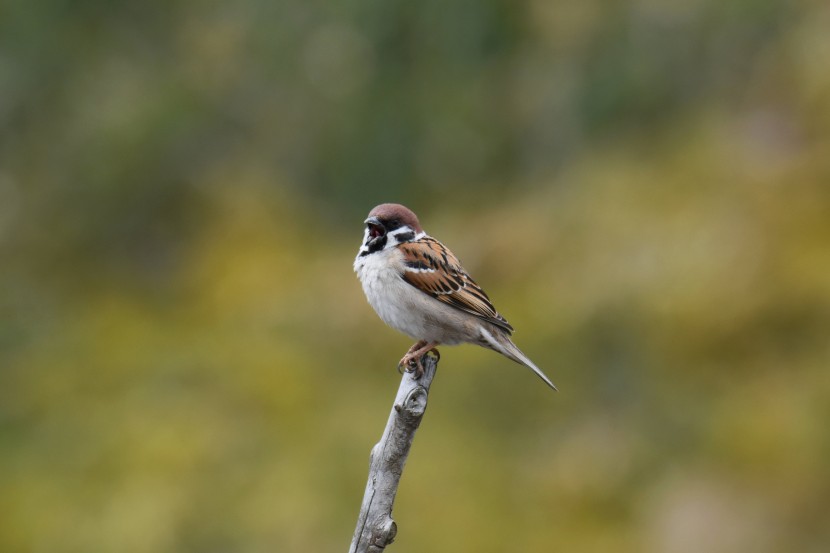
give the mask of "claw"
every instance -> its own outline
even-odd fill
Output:
[[[420,379],[424,374],[425,370],[421,362],[422,357],[429,353],[435,354],[436,359],[440,359],[440,354],[435,347],[438,343],[431,343],[421,340],[411,347],[398,364],[398,369],[400,373],[402,367],[408,372],[414,372],[414,379]]]
[[[414,378],[417,380],[421,378],[425,371],[421,362],[421,357],[416,357],[418,358],[413,358],[410,362],[409,366],[413,370],[414,374]]]

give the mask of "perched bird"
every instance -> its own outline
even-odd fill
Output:
[[[417,340],[398,365],[414,369],[418,378],[423,374],[421,357],[432,350],[437,356],[436,346],[472,343],[495,351],[531,369],[555,391],[555,384],[509,339],[514,329],[496,310],[485,293],[467,273],[456,256],[440,242],[425,233],[414,213],[403,205],[388,203],[373,208],[365,222],[364,238],[354,263],[354,267],[369,303],[387,325]]]

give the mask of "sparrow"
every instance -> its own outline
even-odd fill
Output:
[[[414,370],[417,379],[424,374],[420,359],[429,352],[439,355],[436,346],[471,343],[493,350],[516,362],[529,368],[555,391],[557,386],[510,340],[514,329],[494,307],[488,296],[462,266],[460,261],[447,247],[424,231],[415,213],[401,204],[385,203],[372,209],[364,223],[363,241],[354,262],[354,267],[368,301],[381,319],[389,326],[417,340],[402,358],[398,366]]]

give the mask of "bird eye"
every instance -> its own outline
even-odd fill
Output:
[[[397,219],[392,219],[388,221],[387,221],[385,226],[390,230],[392,230],[396,229],[401,226],[400,225],[400,221]]]

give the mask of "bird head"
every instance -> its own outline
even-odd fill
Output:
[[[414,240],[424,233],[416,215],[410,210],[401,204],[386,203],[377,206],[369,212],[368,218],[364,222],[365,226],[363,244],[359,255],[366,255],[394,247],[401,243]]]

